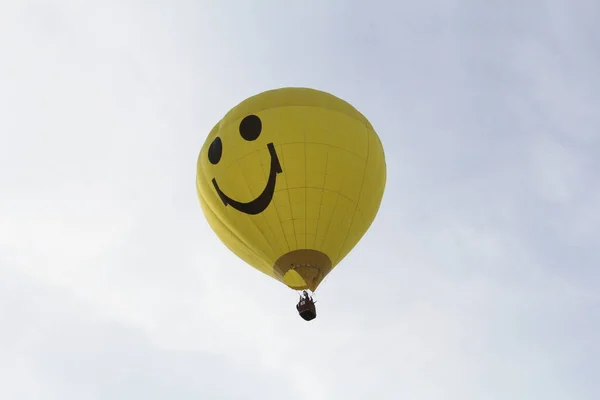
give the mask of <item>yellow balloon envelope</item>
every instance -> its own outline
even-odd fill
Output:
[[[228,112],[209,134],[198,156],[196,185],[202,209],[212,229],[230,250],[253,267],[297,290],[309,289],[314,291],[331,270],[348,254],[365,233],[375,218],[383,196],[386,179],[386,167],[383,147],[370,122],[350,104],[328,93],[308,88],[282,88],[264,92],[246,99]]]

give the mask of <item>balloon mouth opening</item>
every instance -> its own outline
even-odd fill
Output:
[[[319,271],[313,273],[316,277],[316,279],[308,279],[308,274],[298,270],[294,269],[290,269],[283,277],[283,283],[289,287],[295,290],[304,290],[309,289],[314,292],[316,288],[322,279],[318,277]]]
[[[302,249],[289,252],[280,257],[275,263],[274,268],[275,275],[285,284],[289,287],[295,290],[302,290],[309,289],[314,292],[322,281],[332,269],[332,263],[329,257],[325,254],[319,251],[307,249]]]

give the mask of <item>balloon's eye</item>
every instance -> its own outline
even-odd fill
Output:
[[[240,136],[247,141],[252,141],[256,140],[259,136],[261,132],[262,128],[262,123],[259,117],[255,115],[247,115],[240,123],[239,128]]]
[[[211,144],[208,150],[208,158],[211,163],[215,165],[216,164],[220,161],[222,154],[222,142],[220,138],[221,137],[216,137]]]

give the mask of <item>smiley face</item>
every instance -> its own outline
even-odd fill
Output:
[[[260,93],[244,100],[233,107],[214,126],[204,141],[197,159],[196,188],[201,207],[209,225],[226,247],[251,266],[293,289],[314,291],[328,274],[353,248],[370,226],[376,215],[383,195],[386,177],[385,158],[381,142],[367,118],[347,102],[329,93],[309,88],[281,88]]]
[[[240,202],[226,195],[220,187],[216,179],[212,178],[212,183],[216,192],[225,206],[230,206],[240,212],[251,215],[261,214],[267,208],[272,201],[276,185],[277,175],[283,172],[274,144],[271,142],[266,145],[270,155],[270,169],[267,182],[263,190],[259,196],[252,200],[247,202]],[[260,135],[262,131],[262,121],[258,116],[251,114],[242,119],[238,129],[240,136],[246,141],[255,141]],[[221,138],[217,136],[210,145],[207,154],[207,158],[211,164],[217,165],[221,159],[223,152],[223,143]]]

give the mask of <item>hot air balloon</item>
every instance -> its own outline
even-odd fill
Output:
[[[371,225],[379,209],[386,183],[386,168],[384,151],[378,136],[368,120],[349,103],[329,93],[309,88],[280,88],[260,93],[243,101],[229,111],[211,130],[198,155],[196,187],[202,210],[209,224],[221,241],[235,254],[251,266],[295,290],[303,291],[297,310],[306,321],[316,317],[314,302],[307,290],[314,292],[323,280],[357,244]]]

